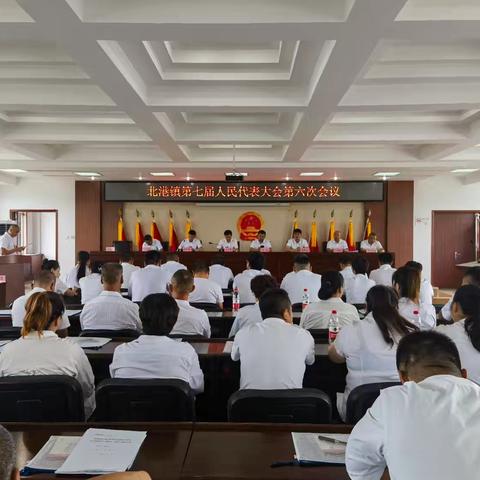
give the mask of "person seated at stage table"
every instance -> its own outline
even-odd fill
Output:
[[[414,269],[418,271],[420,276],[420,301],[424,304],[433,304],[433,300],[434,292],[433,288],[429,280],[423,276],[423,265],[420,263],[412,260],[405,263],[406,267]]]
[[[383,252],[378,254],[379,268],[371,271],[368,277],[372,280],[378,285],[392,286],[392,277],[396,269],[392,267],[393,259],[393,255],[387,252]]]
[[[404,266],[396,270],[392,277],[393,286],[400,298],[399,303],[399,311],[402,316],[423,330],[431,329],[436,326],[436,311],[432,304],[424,303],[420,300],[420,273],[416,270]]]
[[[53,291],[55,284],[55,276],[49,271],[45,270],[41,270],[36,278],[34,282],[34,288],[26,294],[16,299],[13,303],[11,312],[12,318],[12,327],[23,327],[26,311],[25,307],[27,302],[32,295],[40,292]],[[70,326],[69,319],[65,311],[60,320],[57,333],[59,337],[66,337],[68,332],[67,330]]]
[[[345,283],[345,289],[346,301],[351,304],[364,304],[368,290],[375,285],[374,281],[368,278],[367,274],[369,267],[369,263],[367,259],[361,256],[354,257],[352,264],[352,269],[355,277],[348,279]]]
[[[189,295],[195,290],[193,274],[188,270],[177,270],[171,279],[170,290],[171,294],[178,304],[179,310],[178,318],[171,332],[172,335],[195,335],[210,338],[211,334],[211,329],[209,319],[207,313],[203,310],[194,307],[189,304]]]
[[[384,249],[380,242],[377,240],[377,236],[376,233],[372,232],[373,233],[370,233],[367,239],[362,241],[361,242],[360,247],[360,251],[363,252],[368,252],[379,253],[384,252]]]
[[[166,254],[166,261],[161,267],[162,271],[166,273],[168,277],[168,283],[175,272],[176,273],[179,270],[186,270],[187,268],[185,265],[179,262],[179,255],[175,252],[171,252]],[[155,291],[151,293],[156,293]],[[161,291],[157,293],[162,293]]]
[[[132,273],[129,288],[129,295],[133,302],[140,302],[148,295],[154,293],[165,293],[167,290],[167,285],[170,280],[171,276],[169,272],[164,270],[160,267],[161,257],[159,252],[155,251],[146,252],[144,260],[145,267]]]
[[[144,237],[144,241],[142,245],[142,252],[146,252],[154,250],[157,251],[162,251],[163,249],[162,243],[158,239],[154,239],[150,234],[146,234]]]
[[[118,330],[127,329],[141,331],[141,326],[139,316],[139,309],[137,304],[123,297],[120,292],[123,280],[122,275],[122,268],[120,264],[116,263],[105,263],[102,268],[101,280],[103,289],[101,293],[95,298],[86,303],[80,315],[80,322],[82,330]]]
[[[214,257],[211,264],[209,268],[209,280],[213,281],[219,285],[223,289],[228,289],[233,282],[234,276],[232,270],[224,265],[225,261],[225,256],[219,254]]]
[[[120,253],[120,265],[122,266],[123,276],[123,281],[122,288],[129,289],[130,284],[131,276],[134,272],[140,269],[140,267],[134,265],[134,260],[133,256],[130,252]]]
[[[52,273],[55,277],[55,283],[54,290],[55,292],[65,296],[75,296],[77,292],[75,288],[68,288],[66,284],[61,280],[60,275],[61,277],[60,265],[58,261],[52,259],[50,260],[45,258],[42,263],[42,270],[46,270]]]
[[[240,361],[241,378],[240,383],[240,389],[259,389],[263,390],[284,389],[297,389],[302,387],[306,365],[312,365],[315,360],[315,347],[314,340],[309,332],[293,324],[293,317],[291,304],[287,293],[281,289],[270,289],[263,294],[258,302],[263,321],[243,328],[236,334],[232,348],[231,357],[233,361]]]
[[[236,315],[229,334],[229,337],[234,337],[238,331],[245,327],[245,326],[261,322],[262,318],[259,306],[259,300],[263,293],[270,289],[275,289],[279,287],[275,279],[270,275],[258,275],[251,280],[251,289],[255,296],[256,303],[252,305],[247,305],[239,309]]]
[[[197,251],[201,250],[203,247],[202,242],[197,238],[196,237],[196,231],[192,229],[188,231],[188,238],[183,240],[182,241],[179,246],[177,250],[187,252]]]
[[[150,294],[142,302],[140,308],[140,317],[144,333],[137,339],[119,346],[115,349],[112,362],[110,366],[110,373],[112,378],[153,379],[178,379],[187,382],[195,394],[203,392],[204,388],[204,376],[200,367],[197,353],[189,343],[177,341],[168,337],[177,320],[179,309],[177,302],[167,294]]]
[[[91,274],[90,265],[90,254],[86,251],[79,251],[77,257],[77,262],[74,268],[67,274],[66,281],[67,287],[73,289],[79,289],[80,287],[79,280],[87,275]]]
[[[14,255],[19,254],[27,248],[24,246],[17,246],[18,239],[18,235],[20,231],[20,227],[16,224],[12,224],[4,234],[0,238],[0,255]]]
[[[346,363],[348,369],[345,391],[337,394],[337,408],[341,418],[345,421],[348,396],[353,389],[361,385],[380,382],[393,382],[398,381],[398,375],[395,364],[396,349],[399,341],[403,336],[418,330],[417,326],[409,322],[398,313],[398,297],[393,289],[383,286],[374,286],[369,291],[366,299],[368,315],[362,320],[354,323],[341,329],[334,342],[329,348],[328,353],[329,359],[335,363]]]
[[[292,238],[289,239],[286,244],[285,250],[291,252],[310,252],[310,248],[306,239],[302,238],[302,230],[299,228],[295,228],[292,233]]]
[[[329,271],[322,275],[321,285],[318,294],[319,301],[312,302],[302,311],[300,322],[300,326],[308,330],[315,329],[327,329],[329,321],[333,311],[335,311],[341,328],[360,320],[357,308],[343,301],[342,297],[344,293],[344,281],[342,275],[336,271]]]
[[[95,407],[95,392],[93,372],[87,357],[81,348],[67,339],[60,339],[56,333],[60,327],[65,308],[62,297],[54,292],[37,292],[30,296],[26,304],[26,313],[20,338],[9,343],[3,347],[0,357],[0,376],[65,375],[73,377],[79,382],[82,389],[85,405],[85,417],[89,418]]]
[[[224,230],[224,237],[218,242],[217,246],[217,250],[224,252],[237,252],[239,248],[239,244],[236,238],[234,238],[231,229]]]
[[[346,451],[346,467],[351,480],[380,480],[387,467],[391,479],[406,480],[444,480],[477,478],[480,470],[480,456],[476,453],[479,442],[480,420],[478,409],[480,402],[480,387],[466,378],[468,373],[462,366],[457,348],[448,337],[433,331],[411,333],[402,338],[397,349],[396,364],[402,385],[383,389],[376,401],[354,428],[348,440]]]
[[[251,242],[250,247],[250,251],[253,252],[269,252],[272,250],[272,246],[270,241],[266,239],[266,231],[262,229],[260,230],[259,230],[257,234],[257,238]]]
[[[340,273],[342,276],[345,282],[349,279],[353,278],[355,274],[354,273],[352,269],[352,256],[348,255],[340,255],[339,260]]]
[[[207,303],[216,304],[221,309],[223,309],[223,295],[221,287],[216,283],[209,279],[209,268],[206,262],[200,260],[195,262],[193,269],[194,279],[194,290],[189,294],[189,303]]]
[[[316,302],[318,299],[317,295],[321,285],[322,278],[320,274],[313,273],[308,255],[304,254],[295,255],[293,266],[293,271],[286,274],[281,283],[280,288],[284,289],[288,294],[292,304],[302,303],[304,293],[306,288],[309,297],[309,302]]]
[[[0,425],[0,480],[20,480],[20,471],[16,468],[17,460],[16,455],[15,442],[12,436],[4,427]],[[151,480],[150,476],[146,472],[140,471],[129,471],[103,475],[91,478],[91,480]]]
[[[327,252],[332,253],[337,253],[348,252],[349,248],[347,242],[341,238],[341,233],[339,230],[335,230],[337,231],[334,231],[334,237],[333,239],[328,241],[326,247]]]
[[[248,255],[246,262],[246,270],[234,277],[233,287],[238,289],[240,304],[255,303],[255,296],[251,289],[251,281],[255,276],[260,275],[271,274],[268,270],[264,269],[265,263],[265,258],[260,252],[253,252]]]
[[[80,279],[79,281],[81,293],[81,304],[83,305],[93,299],[97,297],[103,290],[101,277],[101,271],[102,265],[98,262],[94,262],[91,269],[91,273]]]

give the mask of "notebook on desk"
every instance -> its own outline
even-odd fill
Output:
[[[311,466],[328,464],[329,465],[345,465],[345,459],[346,444],[349,434],[308,433],[292,432],[292,437],[295,449],[295,456],[299,465],[304,466],[313,465]]]

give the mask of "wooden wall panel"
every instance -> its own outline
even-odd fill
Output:
[[[414,181],[389,181],[387,184],[387,210],[386,214],[387,222],[387,247],[389,251],[395,252],[396,258],[395,262],[397,267],[402,265],[407,261],[413,259],[413,234],[414,216],[413,212],[414,208]]]
[[[101,240],[102,250],[105,250],[105,247],[113,245],[113,241],[117,239],[117,226],[119,217],[118,213],[120,209],[123,209],[123,202],[106,202],[102,199],[104,198],[103,191],[104,185],[102,181],[102,197],[101,201],[102,209],[102,219]]]
[[[378,239],[386,249],[387,242],[386,225],[386,200],[387,196],[385,191],[385,197],[383,202],[365,202],[365,215],[370,209],[371,215],[372,231],[376,233]],[[362,240],[359,237],[358,240]]]
[[[101,249],[101,220],[102,216],[101,207],[101,182],[95,181],[77,181],[75,184],[75,205],[76,251],[82,250],[91,251],[95,251]]]

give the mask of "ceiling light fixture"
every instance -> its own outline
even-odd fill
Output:
[[[320,176],[324,175],[324,172],[302,172],[301,171],[300,176]]]
[[[100,173],[96,172],[74,172],[75,175],[86,177],[100,177],[101,175]]]
[[[457,169],[451,170],[451,173],[471,173],[475,172],[479,170],[478,168],[459,168]]]
[[[175,176],[173,172],[150,172],[150,175],[157,177],[171,177]]]
[[[7,173],[27,173],[27,171],[22,169],[11,168],[8,168],[4,169],[0,169],[0,171]]]
[[[372,175],[379,177],[393,177],[401,174],[399,173],[401,172],[377,172]]]
[[[333,178],[334,181],[337,181],[338,179],[337,175],[335,174]]]

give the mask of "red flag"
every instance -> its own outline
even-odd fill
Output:
[[[169,214],[170,218],[169,223],[169,251],[172,252],[176,252],[178,248],[179,245],[178,238],[175,231],[174,223],[173,214],[170,209]]]
[[[153,210],[151,211],[152,221],[151,226],[150,233],[153,239],[156,239],[162,242],[161,234],[155,221],[155,215]]]
[[[142,251],[142,247],[144,240],[141,224],[139,211],[137,209],[136,213],[137,215],[137,219],[135,231],[135,241],[137,248],[138,251]]]

